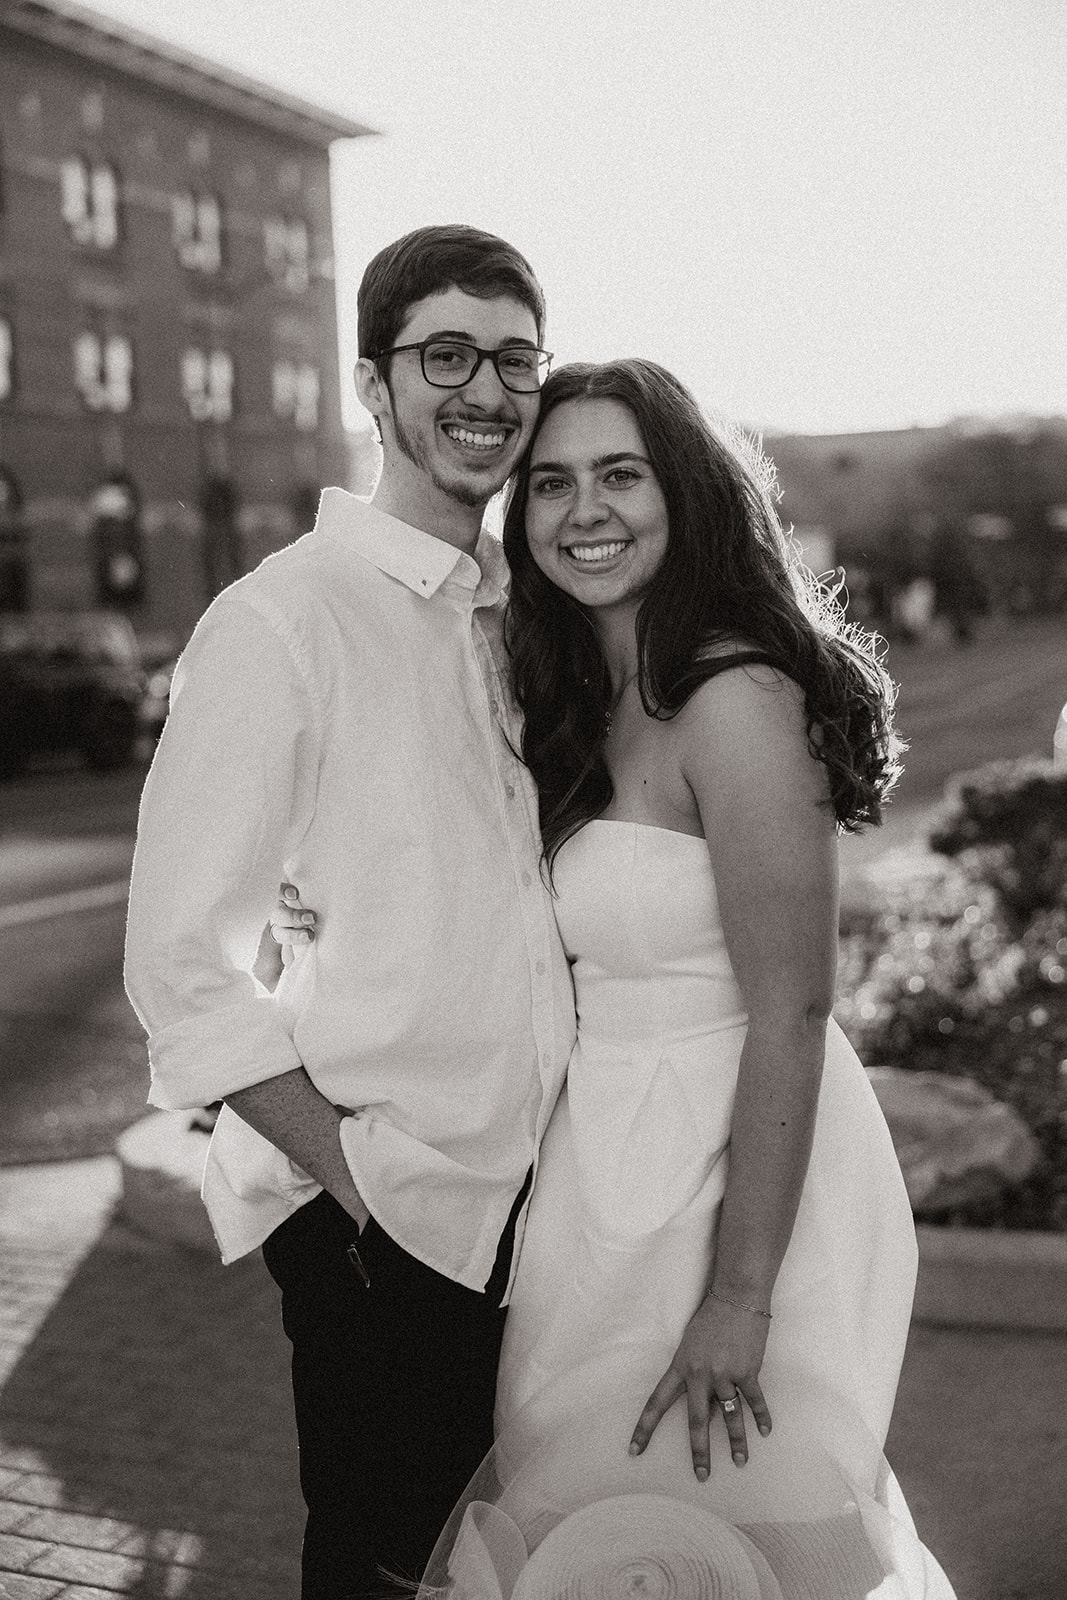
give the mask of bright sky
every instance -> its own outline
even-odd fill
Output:
[[[357,282],[367,261],[384,243],[425,222],[465,221],[507,236],[529,256],[549,297],[548,345],[559,361],[636,354],[657,358],[691,385],[705,404],[756,427],[814,432],[883,428],[1004,412],[1067,413],[1067,6],[1060,0],[299,0],[92,0],[97,9],[380,129],[383,136],[334,147],[334,206],[343,387],[350,426],[366,421],[351,395]]]

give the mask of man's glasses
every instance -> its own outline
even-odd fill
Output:
[[[447,389],[459,388],[471,381],[484,360],[491,361],[504,388],[515,393],[530,393],[539,391],[548,375],[552,358],[549,352],[526,346],[509,346],[494,350],[486,350],[467,343],[451,340],[429,339],[422,342],[391,347],[378,353],[376,360],[388,355],[414,350],[419,350],[423,377],[431,386]]]

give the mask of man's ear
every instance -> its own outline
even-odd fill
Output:
[[[361,357],[357,361],[354,371],[354,379],[357,397],[362,405],[377,418],[378,414],[389,405],[389,397],[386,383],[375,362],[368,357]]]

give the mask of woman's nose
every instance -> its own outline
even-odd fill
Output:
[[[597,486],[581,487],[580,485],[572,501],[569,513],[569,520],[577,527],[588,527],[600,524],[608,517],[609,513]]]

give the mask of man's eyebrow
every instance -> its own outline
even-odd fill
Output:
[[[457,330],[440,330],[427,335],[420,343],[426,343],[440,341],[455,341],[470,344],[477,349],[477,340],[470,332]],[[493,348],[500,349],[519,347],[534,349],[539,348],[532,340],[519,336],[506,336],[502,343]]]
[[[651,468],[651,464],[646,457],[636,452],[618,452],[594,459],[591,464],[594,471],[626,461],[638,461]],[[541,461],[531,465],[530,472],[549,471],[565,472],[571,469],[564,463]]]

